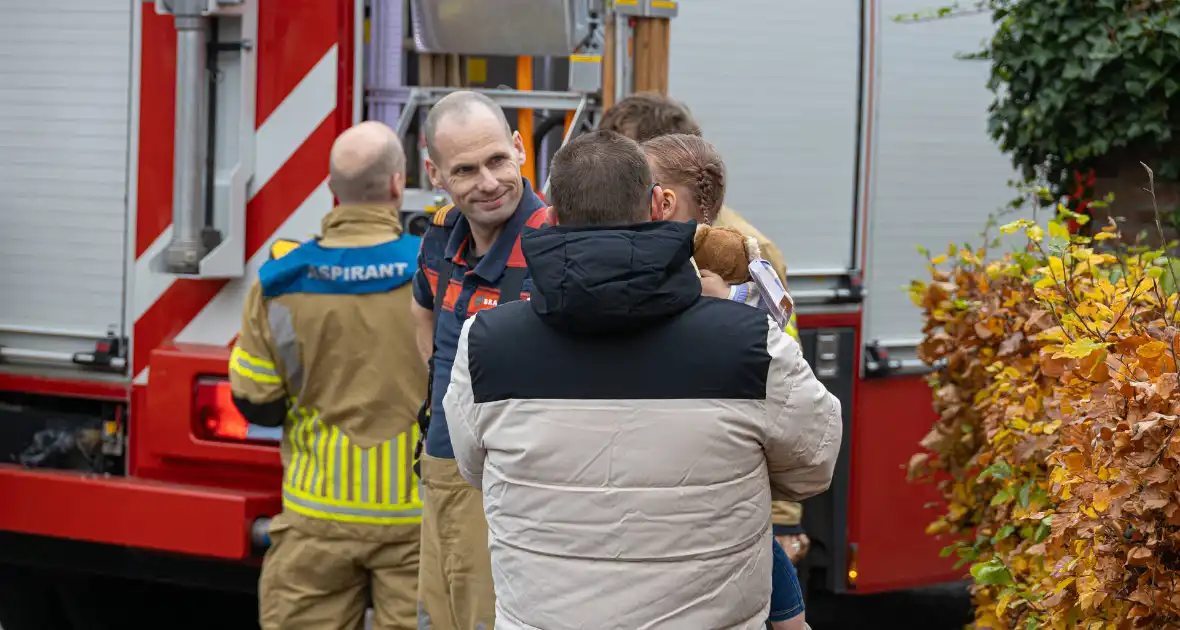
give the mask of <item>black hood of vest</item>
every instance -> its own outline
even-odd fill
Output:
[[[575,334],[596,334],[625,332],[658,323],[685,310],[701,296],[701,286],[691,262],[696,224],[659,221],[626,226],[598,227],[544,227],[522,236],[521,246],[528,265],[533,285],[530,299],[533,310],[550,326]]]

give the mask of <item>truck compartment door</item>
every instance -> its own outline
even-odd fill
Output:
[[[683,3],[672,26],[669,95],[687,104],[702,127],[704,137],[716,145],[727,163],[726,202],[778,245],[786,259],[793,297],[802,302],[817,289],[811,284],[834,284],[858,264],[854,261],[859,59],[860,55],[860,4],[846,1],[783,2],[779,0],[729,0],[725,2]]]
[[[983,14],[911,23],[896,23],[892,17],[929,8],[927,0],[872,0],[875,60],[868,215],[867,296],[864,339],[890,352],[891,378],[870,378],[888,372],[875,364],[883,355],[865,352],[866,378],[859,388],[853,440],[853,505],[850,509],[850,536],[858,543],[858,591],[867,592],[962,578],[966,570],[952,570],[953,558],[940,559],[937,551],[951,541],[936,539],[923,532],[938,512],[924,506],[940,497],[933,487],[906,483],[905,465],[936,418],[931,409],[931,392],[920,375],[915,350],[923,325],[919,310],[911,304],[905,289],[912,279],[928,278],[925,259],[914,249],[919,245],[943,252],[950,242],[978,245],[988,214],[999,209],[1017,194],[1006,183],[1016,175],[1009,161],[987,134],[988,106],[993,97],[985,86],[990,72],[987,62],[957,60],[955,53],[973,52],[992,31],[989,15]]]
[[[110,335],[117,346],[124,335],[124,300],[126,253],[132,38],[132,11],[138,3],[121,0],[54,0],[50,2],[7,2],[0,24],[0,271],[0,363],[29,361],[70,366],[96,352],[96,343]]]
[[[999,210],[1019,193],[1006,183],[1019,176],[988,134],[988,107],[993,97],[986,87],[990,71],[988,62],[955,59],[955,53],[975,52],[992,31],[989,14],[982,14],[912,23],[896,23],[892,17],[925,9],[930,4],[921,0],[884,0],[878,10],[877,82],[869,211],[869,259],[866,282],[870,295],[867,306],[866,340],[897,351],[893,354],[907,359],[920,339],[922,326],[919,310],[911,304],[906,289],[912,279],[927,279],[926,260],[915,249],[923,245],[936,254],[952,243],[978,245],[989,214]]]

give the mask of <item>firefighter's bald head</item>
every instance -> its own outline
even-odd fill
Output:
[[[404,151],[395,132],[385,124],[374,121],[366,121],[347,129],[336,140],[331,150],[329,187],[341,203],[400,203],[404,189],[405,161]]]

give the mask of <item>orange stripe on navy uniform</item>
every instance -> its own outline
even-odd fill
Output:
[[[535,229],[539,228],[544,226],[548,216],[549,206],[536,210],[530,217],[526,223],[526,226]]]
[[[528,267],[521,248],[520,236],[524,234],[524,230],[522,230],[522,234],[518,235],[506,264],[507,267],[518,268]],[[525,230],[532,229],[538,229],[545,226],[548,214],[548,207],[543,207],[534,212],[525,223]]]
[[[442,307],[444,310],[454,312],[459,297],[463,290],[463,283],[452,278],[448,283],[447,288],[444,294]]]

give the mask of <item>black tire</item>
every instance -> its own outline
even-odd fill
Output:
[[[70,630],[71,624],[68,618],[63,614],[61,601],[51,575],[39,570],[18,566],[0,565],[0,626],[5,630],[36,630],[59,629]]]

